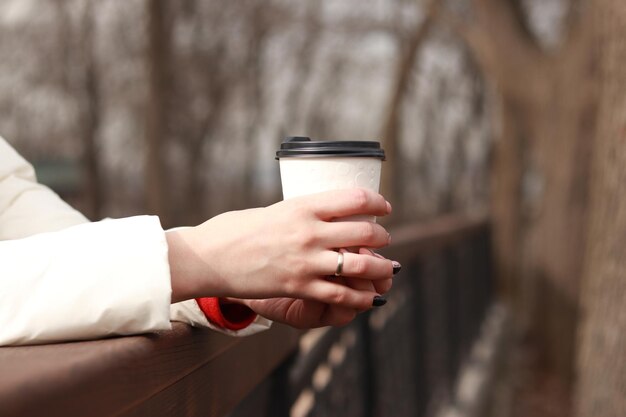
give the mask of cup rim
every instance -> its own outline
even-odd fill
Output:
[[[385,160],[385,153],[378,141],[324,141],[312,140],[306,137],[290,137],[281,143],[280,149],[276,153],[276,159],[287,158],[336,157],[358,157],[375,158]]]

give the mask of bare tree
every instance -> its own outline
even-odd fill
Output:
[[[244,65],[245,75],[245,89],[249,104],[248,114],[249,119],[244,139],[245,145],[244,179],[242,183],[242,198],[241,207],[247,207],[256,204],[255,191],[255,172],[257,154],[256,150],[257,132],[263,116],[264,94],[262,58],[268,34],[272,24],[271,16],[272,10],[271,5],[261,1],[257,1],[249,6],[246,20],[250,28],[247,41],[248,45],[246,61]]]
[[[81,30],[81,54],[84,71],[83,82],[83,111],[81,132],[83,144],[82,159],[86,176],[85,199],[85,214],[92,219],[97,220],[101,215],[100,211],[105,198],[102,184],[97,137],[100,125],[101,100],[100,96],[98,72],[95,49],[95,13],[92,1],[85,1],[83,10]]]
[[[415,66],[417,54],[438,14],[441,4],[440,0],[430,0],[425,7],[426,11],[423,20],[409,36],[400,36],[399,43],[400,56],[397,66],[390,98],[387,107],[387,114],[381,134],[382,144],[385,151],[387,162],[384,166],[381,188],[386,197],[402,208],[403,184],[400,168],[401,164],[398,157],[399,141],[399,123],[402,101],[408,89],[410,76]]]
[[[626,4],[618,0],[606,0],[595,3],[593,24],[598,32],[594,44],[600,51],[599,63],[600,99],[593,167],[589,231],[581,299],[583,322],[580,333],[581,347],[579,357],[579,382],[577,390],[577,415],[581,417],[616,417],[626,415],[626,309],[623,304],[626,297],[626,197],[624,190],[626,179],[626,149],[624,145],[626,118],[626,73],[622,64],[626,61]]]
[[[180,65],[185,67],[186,71],[178,71],[173,80],[174,86],[170,108],[173,128],[171,133],[184,152],[186,165],[186,176],[183,184],[184,192],[180,202],[184,208],[179,220],[187,224],[194,224],[204,220],[213,212],[205,205],[208,186],[204,180],[204,172],[207,168],[207,155],[205,151],[207,143],[217,141],[216,135],[225,115],[226,104],[229,98],[229,94],[234,88],[234,80],[240,69],[235,69],[229,53],[227,42],[228,32],[221,27],[231,6],[218,7],[214,5],[196,1],[186,2],[185,7],[177,24],[188,24],[191,28],[191,43],[187,51],[177,51],[177,58]]]
[[[281,130],[282,136],[289,134],[298,134],[298,132],[290,132],[285,129],[294,129],[298,124],[303,110],[306,97],[302,94],[303,88],[309,82],[314,64],[315,54],[319,46],[322,33],[320,22],[321,6],[321,2],[308,2],[306,6],[305,18],[303,24],[304,29],[303,40],[297,49],[297,54],[293,57],[296,64],[296,73],[290,86],[286,101],[287,111],[284,120],[284,126]]]
[[[145,185],[147,213],[160,215],[162,224],[169,225],[168,210],[165,192],[167,188],[167,177],[165,167],[165,161],[164,148],[166,137],[166,105],[168,85],[169,49],[170,36],[169,29],[170,25],[166,20],[166,3],[162,0],[147,0],[146,5],[147,31],[146,65],[148,85],[145,114]]]
[[[76,100],[78,109],[76,132],[81,165],[84,176],[79,207],[88,218],[99,219],[104,196],[101,178],[97,139],[101,111],[94,37],[95,23],[92,1],[85,1],[81,3],[82,9],[77,23],[71,14],[76,7],[75,3],[55,0],[53,4],[58,21],[57,27],[58,47],[61,58],[59,65],[57,84]]]
[[[577,318],[577,302],[584,247],[589,165],[589,159],[594,122],[593,56],[589,54],[589,26],[584,22],[585,12],[571,14],[567,39],[557,51],[545,52],[530,32],[520,1],[472,0],[469,16],[445,14],[446,18],[468,44],[481,68],[493,82],[500,96],[501,110],[501,127],[494,150],[493,185],[492,189],[496,256],[499,276],[503,278],[503,292],[520,305],[519,314],[524,316],[541,348],[543,363],[558,374],[565,385],[573,380],[574,341]],[[533,217],[526,217],[522,208],[528,205],[522,187],[523,176],[530,162],[536,166],[542,179],[543,191],[533,204],[538,207]]]

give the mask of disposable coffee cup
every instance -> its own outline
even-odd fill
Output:
[[[314,141],[307,137],[287,137],[276,153],[276,157],[279,161],[283,196],[285,200],[304,195],[339,189],[364,188],[379,192],[382,162],[386,157],[378,141]],[[375,216],[368,216],[360,215],[342,219],[355,221],[364,220],[376,222]]]

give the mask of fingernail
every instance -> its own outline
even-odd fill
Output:
[[[392,212],[392,207],[390,203],[388,202],[390,201],[386,201],[386,204],[387,212],[390,213]]]
[[[384,297],[380,296],[375,296],[373,299],[372,306],[377,307],[383,306],[387,301]]]
[[[395,275],[400,271],[402,267],[400,263],[396,261],[392,261],[393,271],[393,275]]]
[[[388,244],[390,244],[392,239],[390,234],[388,234]]]

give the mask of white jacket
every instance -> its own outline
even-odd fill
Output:
[[[268,328],[272,322],[260,317],[244,330],[234,331],[218,328],[208,321],[194,299],[171,305],[171,286],[165,234],[157,216],[141,216],[90,223],[83,215],[70,207],[48,188],[36,182],[34,169],[0,137],[0,346],[54,342],[95,338],[114,334],[123,335],[169,329],[171,320],[182,321],[195,326],[209,327],[234,335],[247,335]]]

